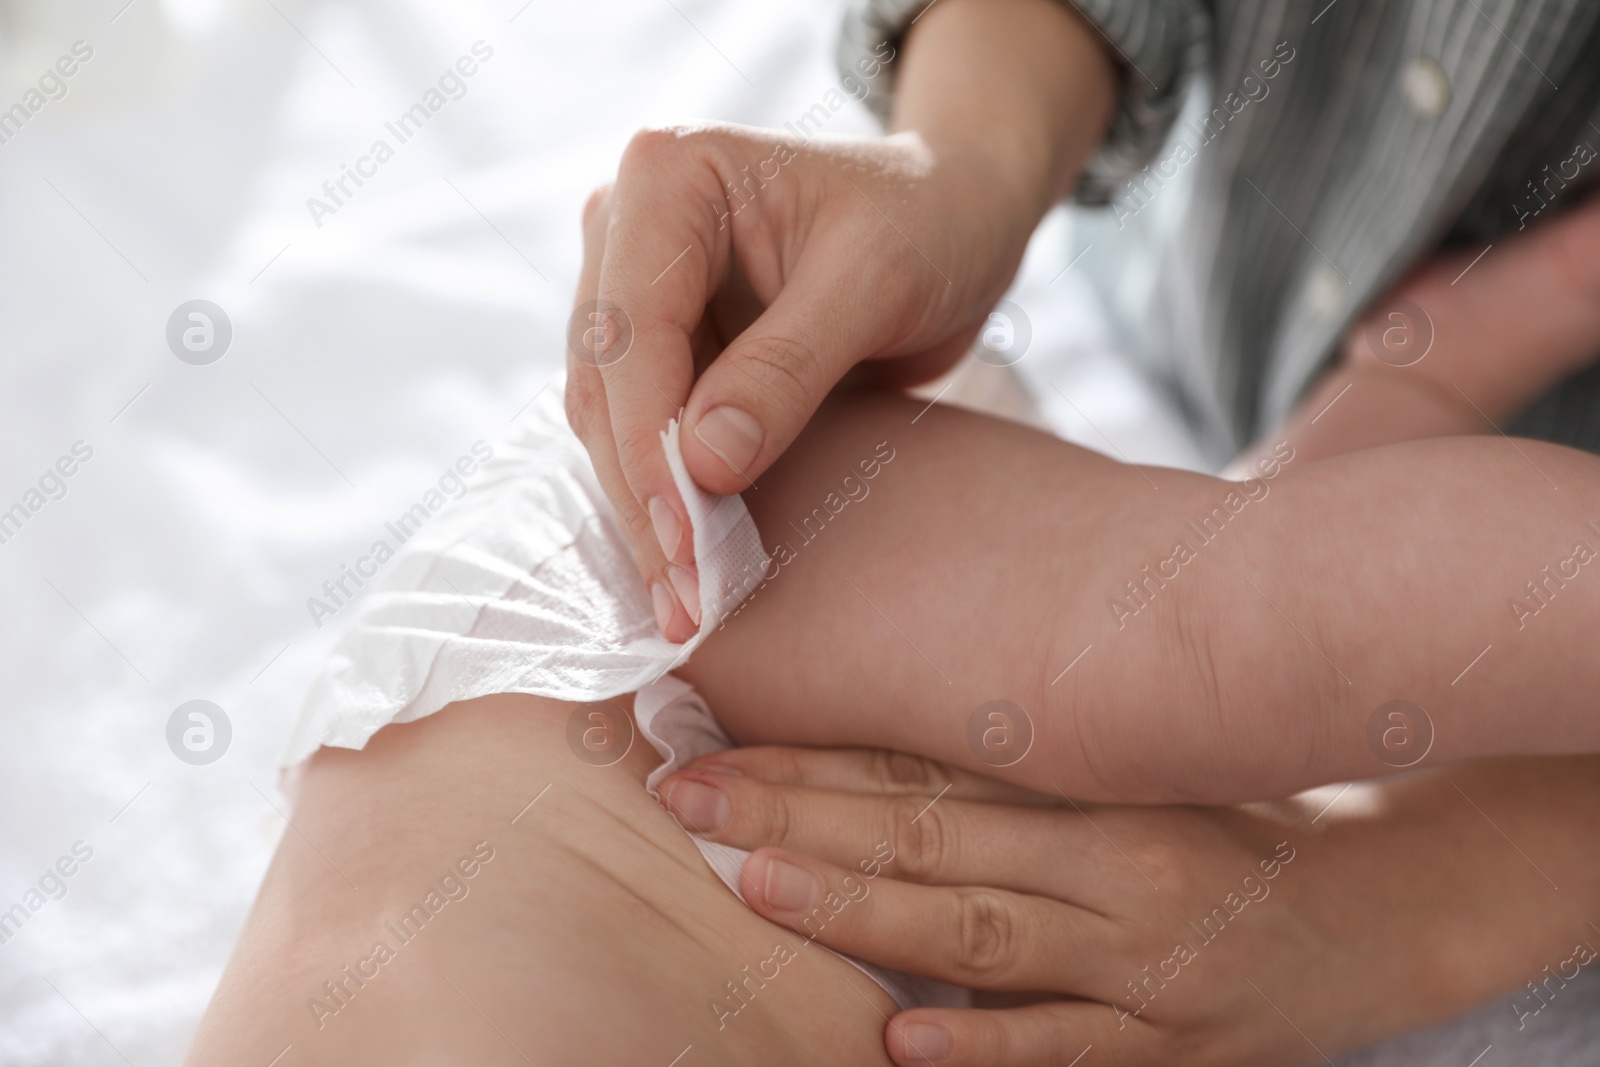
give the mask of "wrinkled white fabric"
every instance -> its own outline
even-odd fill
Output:
[[[383,724],[415,720],[469,696],[516,692],[572,701],[597,701],[639,690],[684,661],[768,563],[753,523],[739,497],[717,498],[695,487],[683,471],[674,422],[664,441],[695,537],[704,618],[698,634],[682,646],[670,644],[658,631],[647,591],[636,575],[630,552],[580,443],[565,425],[559,389],[548,390],[499,444],[464,494],[412,535],[361,604],[358,618],[313,686],[284,760],[295,764],[323,744],[359,748]]]
[[[460,497],[413,534],[366,593],[356,618],[311,690],[282,760],[290,772],[321,745],[360,749],[384,724],[421,719],[456,701],[503,693],[523,693],[567,701],[596,702],[636,691],[634,714],[640,731],[664,759],[646,783],[653,797],[660,779],[694,758],[731,746],[700,694],[667,672],[681,664],[757,582],[770,562],[741,498],[713,496],[696,487],[684,469],[675,421],[663,436],[663,448],[691,522],[703,614],[699,633],[681,646],[662,637],[626,541],[582,447],[565,423],[559,387],[531,406]],[[905,1006],[966,1003],[966,991],[850,960]],[[748,852],[693,838],[709,865],[740,899],[738,874]]]

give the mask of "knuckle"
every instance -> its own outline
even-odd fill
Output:
[[[690,158],[704,156],[725,138],[725,131],[711,124],[693,125],[666,125],[642,128],[633,135],[624,149],[619,166],[619,181],[641,178],[655,180]]]
[[[652,425],[636,424],[621,426],[613,424],[613,428],[618,455],[625,471],[638,471],[656,462],[661,454],[660,429]]]
[[[1192,888],[1192,874],[1184,848],[1160,841],[1145,841],[1124,846],[1130,863],[1139,873],[1133,880],[1135,888],[1149,889],[1149,882],[1160,888],[1161,898],[1169,900],[1187,900]]]
[[[765,336],[740,342],[737,365],[749,385],[759,392],[775,392],[778,403],[786,409],[797,412],[808,412],[830,383],[826,379],[821,361],[814,349],[802,341],[780,336]]]
[[[743,135],[718,123],[650,127],[637,131],[626,146],[619,161],[613,202],[617,204],[652,205],[657,209],[688,198],[703,199],[716,204],[725,194],[721,174],[738,155],[736,149]]]
[[[791,748],[782,747],[768,750],[767,757],[770,772],[777,781],[787,783],[798,783],[806,780],[806,762],[802,751]]]
[[[873,756],[873,773],[875,780],[885,787],[899,791],[902,787],[917,792],[942,789],[948,783],[949,775],[930,760],[897,751],[879,750]]]
[[[754,828],[762,843],[782,847],[788,847],[795,824],[787,796],[780,790],[760,790],[765,800],[755,806],[758,826]],[[735,812],[741,805],[735,805]]]
[[[753,746],[732,751],[738,752],[738,765],[745,776],[754,778],[765,784],[786,784],[798,781],[800,761],[795,750],[782,746]]]
[[[634,133],[624,148],[619,165],[619,178],[647,171],[666,162],[672,153],[678,150],[680,128],[669,126],[642,128]]]
[[[564,406],[568,425],[580,441],[587,443],[593,423],[597,402],[597,388],[584,374],[569,374],[564,400]]]
[[[648,582],[651,577],[651,572],[659,570],[664,562],[650,522],[644,510],[629,499],[621,501],[616,509],[625,531],[626,539],[633,548],[642,574]],[[613,504],[619,503],[613,495]],[[627,491],[625,485],[622,490]]]
[[[913,879],[926,878],[944,867],[954,853],[953,828],[942,812],[935,806],[928,806],[924,798],[917,796],[906,796],[892,801],[892,830],[896,860],[905,876]]]
[[[966,978],[965,984],[982,986],[989,985],[1009,972],[1016,949],[1018,933],[1017,917],[1009,903],[997,892],[986,889],[963,889],[958,891],[956,940],[957,966]]]

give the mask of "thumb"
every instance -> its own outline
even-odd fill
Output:
[[[712,361],[695,383],[685,409],[685,422],[692,430],[682,441],[687,473],[705,490],[724,495],[745,491],[790,446],[836,383],[859,361],[875,353],[888,339],[885,314],[865,298],[859,278],[846,277],[836,267],[810,268],[803,263],[765,312]]]

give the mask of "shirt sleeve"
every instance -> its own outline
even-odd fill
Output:
[[[1075,195],[1084,204],[1105,204],[1118,184],[1150,162],[1163,145],[1175,121],[1191,81],[1204,65],[1209,41],[1209,21],[1199,0],[1071,0],[1071,6],[1099,31],[1117,58],[1121,79],[1119,98],[1104,141],[1087,165]],[[888,121],[899,49],[909,25],[932,4],[927,0],[848,0],[835,57],[846,88],[862,99],[881,121]]]

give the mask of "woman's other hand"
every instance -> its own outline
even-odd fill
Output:
[[[976,1010],[914,1008],[890,1019],[884,1041],[896,1063],[997,1067],[1073,1063],[1088,1048],[1101,1065],[1309,1064],[1447,1018],[1533,979],[1594,960],[1600,932],[1586,924],[1600,898],[1600,860],[1582,842],[1600,815],[1600,761],[1590,758],[1485,761],[1378,784],[1329,789],[1284,802],[1227,809],[1111,807],[1038,796],[918,758],[880,752],[759,748],[727,752],[698,761],[663,783],[663,800],[685,828],[754,852],[742,870],[744,896],[755,911],[804,937],[886,966],[982,990]]]

